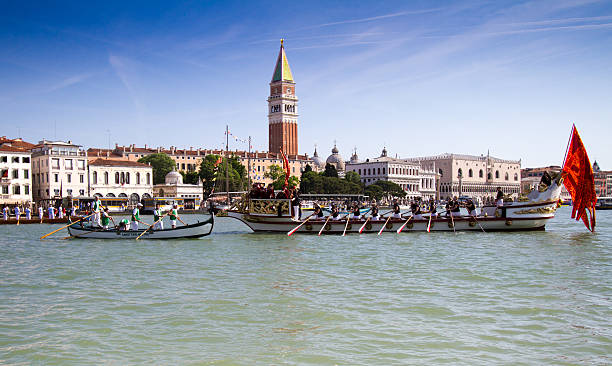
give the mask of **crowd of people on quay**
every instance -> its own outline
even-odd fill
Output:
[[[33,214],[36,214],[36,218],[41,220],[45,217],[49,219],[62,219],[68,216],[67,215],[76,216],[76,207],[71,207],[67,208],[61,206],[63,205],[45,207],[41,204],[34,207],[32,210],[32,204],[25,204],[21,205],[12,205],[14,206],[6,205],[2,207],[2,219],[6,221],[12,218],[19,219],[23,218],[30,221],[33,217]]]

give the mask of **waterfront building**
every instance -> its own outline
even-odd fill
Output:
[[[153,193],[154,197],[161,197],[182,198],[186,207],[194,208],[198,207],[203,198],[203,188],[200,180],[197,185],[183,183],[183,178],[181,174],[175,170],[168,173],[165,177],[165,184],[157,184],[153,186]]]
[[[468,196],[482,199],[494,197],[497,187],[501,187],[504,194],[516,197],[520,194],[521,171],[521,160],[506,160],[492,157],[488,154],[479,156],[446,153],[441,155],[410,158],[405,160],[425,164],[435,164],[439,178],[439,194],[441,199],[447,199],[456,196]]]
[[[601,170],[599,164],[595,160],[592,166],[594,177],[595,189],[597,197],[607,197],[612,196],[612,171],[607,171]]]
[[[77,145],[70,142],[42,140],[32,148],[32,170],[33,200],[38,203],[41,200],[55,199],[67,196],[78,197],[87,196],[87,153]]]
[[[13,145],[12,141],[4,137],[0,139],[0,206],[13,204],[28,205],[32,202],[32,186],[31,163],[31,153],[27,148],[18,147],[22,144]]]
[[[89,177],[88,196],[95,196],[111,198],[116,197],[129,199],[129,204],[134,205],[139,202],[143,198],[148,198],[152,197],[153,191],[153,173],[150,165],[132,161],[107,159],[99,158],[89,162]]]
[[[355,172],[360,175],[362,184],[363,183],[367,186],[375,183],[380,180],[393,182],[399,185],[407,194],[407,199],[413,199],[420,198],[424,199],[435,198],[436,190],[436,180],[435,165],[433,164],[422,167],[420,162],[409,161],[405,159],[401,159],[389,157],[386,148],[383,148],[381,156],[363,161],[359,161],[356,152],[350,162],[346,164],[346,172],[351,171]]]
[[[295,94],[295,83],[287,58],[282,39],[280,48],[272,78],[270,85],[270,94],[268,98],[269,143],[269,151],[276,154],[282,150],[285,154],[294,155],[298,155],[298,115],[297,111],[298,99]]]

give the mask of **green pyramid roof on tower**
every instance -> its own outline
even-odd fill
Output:
[[[287,81],[294,82],[290,67],[287,58],[285,51],[284,52],[283,40],[281,40],[281,45],[279,54],[277,60],[275,69],[273,75],[272,82],[281,81]]]

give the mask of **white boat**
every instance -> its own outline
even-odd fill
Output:
[[[547,221],[553,218],[558,207],[561,190],[562,179],[559,175],[549,186],[533,190],[524,198],[518,202],[509,202],[500,207],[492,206],[484,206],[478,216],[429,217],[425,215],[420,219],[406,217],[402,218],[384,218],[376,220],[369,218],[362,217],[358,219],[348,218],[343,218],[336,220],[324,218],[309,219],[305,222],[292,219],[292,210],[289,199],[249,199],[245,196],[242,202],[228,211],[228,216],[240,220],[255,232],[278,232],[286,233],[303,223],[295,233],[319,233],[323,228],[322,233],[329,234],[348,233],[359,233],[363,226],[362,233],[392,232],[396,232],[403,224],[407,222],[401,233],[427,231],[429,226],[430,231],[507,231],[544,230]]]
[[[210,218],[204,221],[183,226],[178,226],[174,229],[170,228],[158,230],[144,228],[137,230],[127,230],[109,229],[105,230],[101,228],[86,225],[81,222],[77,222],[69,226],[68,230],[71,236],[75,238],[113,239],[135,239],[141,235],[146,229],[148,231],[139,239],[178,239],[197,238],[211,234],[214,224],[214,215],[212,212]]]

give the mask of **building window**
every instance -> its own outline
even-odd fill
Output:
[[[505,176],[505,180],[508,181],[509,179],[509,175],[506,171]]]
[[[71,159],[66,159],[65,162],[65,168],[68,170],[72,170],[73,168],[73,160]]]
[[[79,181],[80,183],[84,183],[84,176],[85,175],[81,174],[79,176]]]
[[[126,184],[130,184],[130,173],[128,172],[126,173],[125,182]]]
[[[136,184],[139,185],[140,183],[140,173],[136,173]]]
[[[29,170],[25,169],[23,172],[24,174],[24,179],[29,179]]]
[[[13,163],[19,163],[19,157],[13,157],[12,160]]]
[[[120,176],[119,172],[116,172],[115,175],[115,184],[119,184],[120,182]]]
[[[20,195],[20,186],[18,185],[14,185],[13,188],[13,194],[16,195]]]
[[[146,184],[149,185],[150,185],[150,173],[147,173],[146,176]]]
[[[382,169],[382,174],[385,175],[386,173],[385,172],[386,168],[384,166]]]
[[[67,174],[67,182],[70,183],[71,183],[71,174]]]
[[[516,172],[514,175],[514,181],[518,181],[518,175]]]
[[[77,163],[78,169],[81,170],[85,170],[85,161],[83,160],[78,160]]]
[[[109,176],[108,172],[105,172],[104,175],[104,184],[107,185],[109,184]]]
[[[499,171],[496,171],[495,174],[495,178],[498,179],[500,178]]]
[[[24,188],[24,193],[25,195],[29,195],[30,193],[30,187],[27,185],[25,185]]]
[[[80,196],[84,196],[85,192],[85,191],[86,190],[83,189],[79,190],[79,192]]]
[[[470,178],[473,177],[473,171],[474,170],[470,169],[469,168],[468,175]]]
[[[8,185],[4,185],[3,187],[2,185],[2,194],[6,194],[5,195],[9,194],[9,187]]]
[[[460,167],[458,170],[458,177],[460,177],[460,179],[463,175],[462,170]]]
[[[55,183],[59,182],[59,176],[58,174],[54,174],[54,182],[57,182]]]
[[[57,158],[53,158],[51,162],[51,168],[54,169],[59,169],[59,159]]]
[[[8,162],[8,158],[7,156],[4,156],[0,157],[0,162],[4,162],[4,163]]]
[[[97,184],[97,173],[95,170],[92,175],[93,184]]]
[[[483,171],[481,168],[479,171],[479,178],[483,178]]]
[[[120,182],[122,185],[125,184],[126,180],[125,179],[125,172],[121,172],[120,178]]]
[[[16,169],[14,170],[13,171],[12,178],[17,179],[19,178],[19,173],[17,172],[20,172]]]
[[[67,189],[67,194],[68,196],[72,196],[72,189]]]
[[[23,163],[30,163],[30,157],[23,157],[22,160]]]

